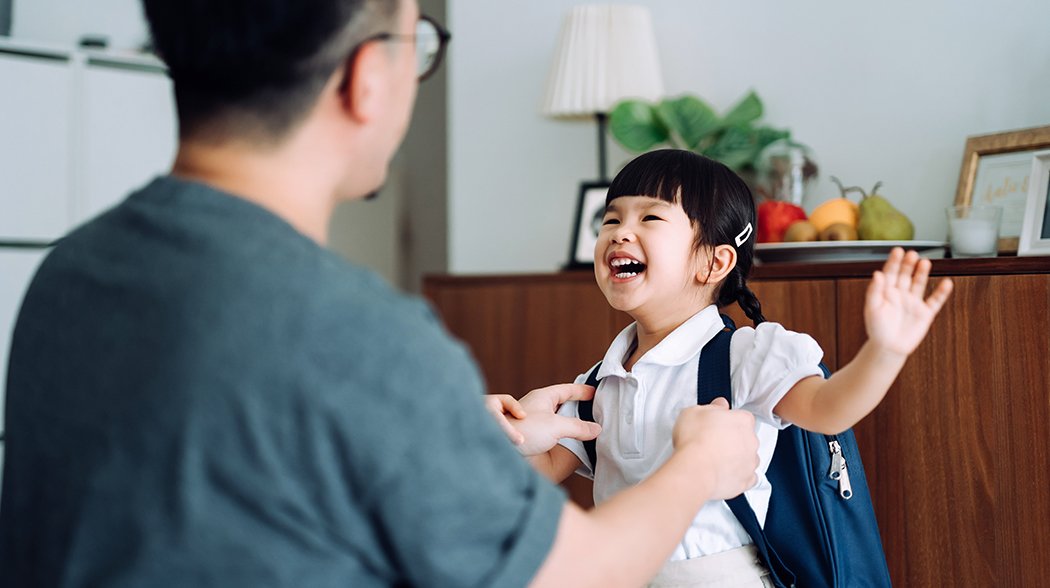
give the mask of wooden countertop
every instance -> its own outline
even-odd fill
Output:
[[[1050,274],[1050,257],[1027,257],[1004,256],[993,258],[965,259],[932,259],[932,275],[939,276],[1042,274]],[[755,265],[750,279],[765,280],[829,279],[869,276],[883,264],[879,261],[862,261],[856,262],[802,263],[772,263]],[[472,275],[427,275],[426,282],[436,284],[506,283],[543,282],[592,282],[594,278],[591,269],[578,269],[549,273]]]

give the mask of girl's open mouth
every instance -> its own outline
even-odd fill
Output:
[[[618,279],[628,279],[644,272],[646,268],[646,264],[640,262],[629,258],[622,257],[613,259],[610,263],[613,276]]]

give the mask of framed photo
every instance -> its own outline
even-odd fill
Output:
[[[1050,150],[1046,150],[1035,153],[1032,159],[1024,219],[1018,250],[1018,256],[1050,255]]]
[[[996,204],[1003,207],[999,245],[999,253],[1013,253],[1018,251],[1019,239],[1024,221],[1033,153],[1050,147],[1050,126],[1047,126],[971,137],[967,139],[955,201],[956,205]]]
[[[605,200],[609,185],[608,183],[583,183],[580,187],[576,216],[571,244],[567,269],[592,268],[594,251],[605,210]]]

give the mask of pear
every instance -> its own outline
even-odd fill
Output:
[[[821,241],[849,241],[858,239],[858,231],[852,226],[845,223],[833,223],[818,234]]]
[[[789,225],[784,236],[784,242],[809,242],[817,240],[819,232],[815,226],[807,220],[798,220]]]
[[[911,221],[902,213],[896,209],[883,197],[875,193],[882,183],[878,182],[873,188],[870,194],[865,194],[859,206],[858,236],[862,240],[904,241],[914,239],[914,227]]]

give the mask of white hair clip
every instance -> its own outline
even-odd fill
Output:
[[[750,237],[753,229],[750,221],[746,226],[735,238],[736,246],[739,247]]]

